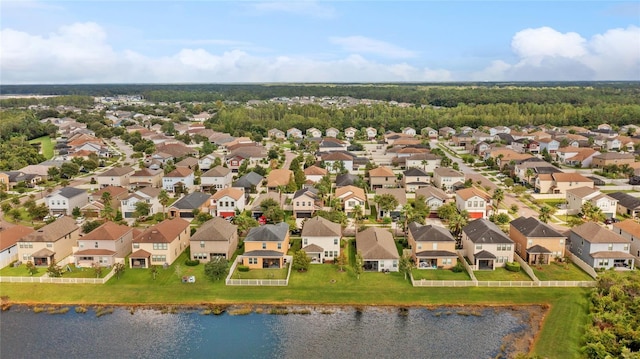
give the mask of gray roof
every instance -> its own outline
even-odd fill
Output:
[[[301,235],[304,237],[311,236],[341,236],[341,224],[329,221],[329,220],[319,216],[318,216],[308,219],[304,222],[302,231]]]
[[[446,193],[439,188],[437,188],[433,186],[425,186],[427,187],[422,187],[417,189],[415,192],[415,197],[417,198],[422,195],[425,199],[432,197],[445,201],[449,198]]]
[[[321,253],[325,250],[323,248],[318,245],[314,244],[310,244],[302,248],[306,253]]]
[[[264,177],[254,172],[250,172],[239,178],[236,182],[233,183],[233,187],[238,187],[251,188],[252,186],[256,186],[260,184]]]
[[[350,174],[346,173],[348,174],[343,174],[337,175],[335,182],[336,186],[337,187],[342,187],[350,185],[354,185],[355,181],[359,178],[358,177],[357,175]]]
[[[486,219],[478,219],[471,222],[463,228],[463,231],[473,243],[488,244],[509,244],[514,242],[492,222]]]
[[[215,217],[204,223],[194,234],[189,241],[195,242],[200,241],[229,241],[237,232],[237,226],[232,224],[228,221],[220,217]]]
[[[477,252],[474,256],[475,258],[480,259],[496,259],[496,256],[489,252],[485,250],[481,250],[483,251]]]
[[[534,254],[541,254],[539,253],[549,254],[553,252],[544,247],[539,245],[534,245],[526,250],[527,253]]]
[[[640,198],[635,197],[623,192],[616,192],[614,193],[609,193],[608,195],[613,198],[617,200],[618,200],[618,204],[628,209],[636,209],[640,208]]]
[[[284,241],[289,231],[289,226],[286,222],[282,222],[277,224],[269,224],[258,227],[251,228],[246,238],[245,237],[245,242],[264,242],[268,241],[279,242]]]
[[[457,254],[452,252],[441,250],[430,250],[428,251],[424,251],[416,253],[416,256],[421,257],[433,258],[450,257],[457,257]]]
[[[432,242],[436,241],[440,242],[445,241],[456,241],[448,230],[442,227],[430,225],[421,225],[417,222],[413,222],[409,224],[409,231],[413,237],[417,241],[427,241]]]
[[[184,196],[174,203],[171,207],[182,209],[191,209],[200,208],[211,196],[210,194],[206,194],[201,192],[194,192]]]
[[[295,192],[293,196],[293,200],[301,196],[306,194],[309,198],[310,197],[317,200],[317,196],[318,190],[312,187],[306,187],[308,188],[303,188]]]
[[[65,187],[56,192],[56,193],[66,198],[72,198],[82,194],[87,194],[87,191],[83,189],[80,189],[72,187]]]
[[[253,251],[245,252],[242,256],[248,257],[252,256],[259,257],[281,257],[285,255],[281,252],[270,250],[255,250]]]
[[[428,176],[428,174],[422,170],[417,168],[411,168],[403,172],[404,176]]]
[[[511,220],[511,225],[526,237],[559,237],[564,238],[565,236],[557,231],[547,224],[540,221],[536,218],[532,217],[520,217],[512,221]]]

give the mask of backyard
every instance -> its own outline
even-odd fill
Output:
[[[567,267],[562,263],[557,263],[553,262],[549,265],[537,266],[535,265],[531,266],[537,278],[542,281],[593,281],[593,278],[574,264],[570,263]]]
[[[465,270],[457,273],[447,269],[412,269],[412,275],[414,280],[419,280],[423,279],[428,280],[456,280],[460,281],[465,280],[469,280],[471,279],[469,275]]]
[[[251,269],[246,272],[239,271],[237,266],[231,278],[234,279],[286,279],[288,270],[288,267],[276,269]]]
[[[478,281],[531,281],[531,278],[523,271],[515,272],[509,271],[504,268],[497,268],[494,270],[486,270],[474,271],[475,276]]]

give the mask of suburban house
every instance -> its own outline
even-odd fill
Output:
[[[522,217],[522,216],[510,222],[509,236],[515,244],[515,251],[519,256],[530,264],[549,264],[552,260],[560,258],[561,260],[565,255],[565,248],[566,236],[558,232],[549,225],[540,221],[536,218],[532,217]]]
[[[283,268],[287,260],[283,257],[287,254],[289,247],[289,225],[284,222],[276,224],[268,224],[257,227],[251,228],[247,236],[244,240],[245,251],[241,258],[242,264],[251,268]]]
[[[189,240],[190,246],[190,252],[191,260],[209,261],[216,257],[221,257],[230,260],[238,246],[238,237],[237,226],[232,224],[228,221],[220,217],[215,217],[201,225]]]
[[[415,195],[415,199],[422,197],[429,208],[431,212],[430,217],[437,217],[437,210],[444,204],[449,200],[449,196],[443,191],[439,188],[432,186],[423,187],[416,190]]]
[[[267,191],[278,191],[280,187],[286,187],[289,183],[289,182],[293,180],[293,171],[286,169],[274,169],[269,172],[266,179],[267,181]]]
[[[201,187],[203,191],[209,191],[213,188],[218,190],[231,187],[233,178],[233,173],[229,168],[221,166],[217,166],[209,170],[201,175]]]
[[[287,138],[302,138],[302,131],[296,128],[291,128],[287,130],[286,133]]]
[[[613,232],[622,236],[630,241],[630,252],[635,258],[635,263],[636,267],[640,266],[640,223],[637,222],[631,219],[626,219],[625,221],[619,222],[613,224]]]
[[[387,188],[396,187],[396,176],[391,169],[387,167],[382,166],[369,170],[369,175],[370,189],[373,190],[380,188]]]
[[[587,222],[571,229],[569,238],[570,244],[570,251],[582,260],[595,269],[607,269],[616,268],[633,269],[635,257],[630,252],[630,240],[593,222]]]
[[[322,132],[318,129],[314,127],[307,129],[305,133],[306,133],[306,137],[315,138],[319,138],[322,136]]]
[[[327,137],[330,137],[335,138],[339,135],[340,131],[338,129],[331,127],[327,129],[326,130],[325,132]]]
[[[242,188],[246,194],[259,192],[261,190],[264,177],[254,172],[249,172],[238,179],[232,183],[232,188]]]
[[[12,261],[19,260],[18,253],[18,245],[17,243],[19,239],[35,231],[33,228],[21,225],[16,225],[11,227],[2,229],[0,231],[0,267],[4,267],[10,264]]]
[[[440,188],[445,191],[451,191],[454,185],[464,183],[465,179],[464,174],[460,172],[447,167],[439,167],[434,170],[433,175],[433,182],[435,187]]]
[[[95,177],[98,184],[101,188],[108,186],[128,187],[130,183],[130,176],[136,172],[132,167],[125,166],[123,167],[115,167],[110,169],[103,173],[98,175]]]
[[[375,140],[375,139],[377,136],[377,131],[375,128],[371,127],[367,127],[365,130],[367,139],[370,140]]]
[[[343,211],[350,217],[352,216],[355,207],[359,206],[361,210],[361,215],[365,216],[365,205],[367,198],[363,189],[359,187],[348,185],[349,186],[338,187],[335,191],[335,198],[339,198],[341,200],[342,206]]]
[[[456,134],[456,130],[448,126],[447,126],[440,128],[438,131],[439,136],[443,137],[444,138],[449,138],[454,135]]]
[[[190,169],[185,167],[180,167],[182,168],[177,168],[164,176],[163,181],[163,189],[168,192],[172,192],[173,193],[182,191],[184,189],[191,191],[194,187],[194,182],[195,178],[194,171]]]
[[[58,262],[63,259],[72,254],[72,248],[76,243],[79,236],[80,229],[78,228],[74,219],[68,216],[63,216],[37,230],[26,235],[18,240],[18,259],[24,263],[30,261],[37,266],[49,266],[53,261]]]
[[[545,193],[562,194],[566,194],[566,191],[570,189],[582,187],[594,187],[594,181],[578,173],[572,173],[556,172],[558,173],[540,174],[536,177],[535,184],[535,188],[538,193],[547,194]]]
[[[407,198],[405,190],[402,188],[379,188],[375,190],[375,194],[370,203],[371,206],[377,206],[375,201],[376,196],[389,195],[395,198],[398,204],[397,204],[396,208],[386,211],[380,208],[377,208],[377,218],[387,217],[391,217],[395,219],[399,218],[402,212],[403,208],[407,203]]]
[[[124,225],[120,225],[110,221],[109,220],[92,231],[77,239],[77,247],[74,247],[74,262],[76,267],[90,267],[95,264],[105,267],[109,267],[115,264],[119,258],[122,260],[131,252],[131,245],[134,233],[139,231],[128,226]]]
[[[276,128],[275,128],[268,130],[268,137],[269,137],[275,140],[280,139],[285,139],[286,136],[285,132]]]
[[[588,201],[592,203],[595,207],[599,208],[606,217],[609,218],[615,217],[617,208],[618,201],[606,194],[601,193],[598,189],[587,187],[581,187],[579,188],[571,189],[566,191],[567,209],[567,214],[572,215],[580,213],[582,205]]]
[[[301,218],[311,218],[315,212],[317,210],[321,209],[320,204],[320,200],[317,193],[318,193],[317,189],[313,188],[304,188],[295,192],[292,199],[293,213],[294,218],[298,219]]]
[[[548,138],[539,138],[538,140],[540,153],[544,153],[545,148],[550,155],[555,155],[558,150],[560,146],[560,142],[554,139]]]
[[[467,224],[462,231],[462,243],[464,255],[471,261],[471,266],[473,270],[493,270],[498,267],[504,267],[506,262],[514,262],[514,243],[497,225],[487,219],[478,219]]]
[[[426,127],[421,130],[421,135],[432,140],[437,140],[438,136],[438,131],[430,127]]]
[[[344,130],[345,136],[345,138],[349,140],[353,140],[354,139],[356,135],[357,129],[352,127],[349,127]]]
[[[456,242],[452,235],[446,228],[432,225],[421,225],[416,222],[409,223],[408,238],[408,242],[411,248],[411,255],[418,269],[448,269],[454,267],[457,263]]]
[[[158,197],[161,191],[159,188],[148,187],[144,187],[133,193],[129,194],[120,201],[120,209],[124,218],[135,218],[136,203],[142,201],[149,204],[149,211],[148,215],[153,215],[162,211],[162,206],[159,201]]]
[[[332,137],[326,137],[321,140],[319,144],[318,151],[320,153],[324,152],[347,151],[349,143]]]
[[[343,169],[347,171],[353,171],[354,160],[354,156],[346,152],[338,151],[335,151],[322,154],[320,158],[324,162],[325,166],[330,172],[335,173],[340,173]]]
[[[360,232],[356,233],[356,246],[357,252],[361,253],[364,260],[364,270],[378,272],[397,272],[399,269],[398,264],[400,257],[393,236],[389,230],[378,227],[370,227]]]
[[[136,188],[149,187],[160,187],[162,184],[162,179],[164,174],[163,170],[159,169],[154,170],[146,168],[134,172],[129,178],[129,185],[132,189]]]
[[[603,168],[607,166],[614,165],[621,166],[625,164],[631,164],[635,162],[635,158],[634,154],[630,153],[606,152],[607,153],[602,153],[593,157],[592,166],[598,168]]]
[[[607,194],[618,201],[617,212],[622,215],[626,215],[631,217],[636,218],[640,217],[640,198],[632,196],[629,194],[622,192],[615,192]]]
[[[198,161],[196,158],[192,157],[185,157],[185,158],[175,164],[176,169],[177,168],[184,167],[191,169],[195,171],[197,166],[198,166]]]
[[[404,187],[407,192],[415,192],[419,188],[429,186],[431,185],[431,177],[424,171],[418,168],[410,168],[403,172],[403,183]]]
[[[196,217],[194,213],[210,213],[210,208],[213,196],[209,193],[197,192],[193,192],[182,197],[172,204],[168,209],[168,214],[170,218],[175,218],[175,217],[191,219]]]
[[[0,172],[0,189],[10,190],[19,184],[23,183],[30,188],[43,181],[46,176],[39,175],[35,174],[27,173],[23,171],[6,171],[4,172]]]
[[[158,266],[170,265],[175,261],[189,244],[190,236],[190,226],[188,221],[180,218],[175,218],[171,219],[167,219],[160,223],[148,228],[140,234],[134,237],[132,244],[132,252],[129,258],[129,263],[131,268],[148,268],[153,265],[160,265]]]
[[[51,214],[58,214],[71,215],[74,208],[81,208],[89,203],[89,198],[86,190],[73,187],[65,187],[50,194],[45,197],[45,202],[47,205]]]
[[[411,127],[406,127],[402,129],[402,133],[409,136],[413,137],[417,134],[415,129]]]
[[[246,203],[244,190],[240,188],[225,188],[215,193],[212,197],[212,215],[225,218],[235,216],[237,212],[241,212],[244,210]]]
[[[474,187],[468,188],[457,190],[455,196],[456,206],[460,212],[465,210],[468,211],[470,219],[489,218],[492,212],[491,203],[491,196],[485,192]]]
[[[592,164],[594,157],[600,155],[600,152],[588,147],[576,147],[570,146],[568,147],[563,147],[558,149],[557,154],[557,158],[560,163],[570,166],[585,168],[589,168]]]
[[[421,168],[424,172],[429,173],[433,173],[436,168],[440,166],[441,162],[441,157],[430,153],[417,153],[411,155],[405,159],[405,164],[406,168],[410,168],[414,167],[417,168]]]
[[[302,237],[302,249],[311,259],[313,263],[323,263],[326,261],[335,261],[338,257],[340,253],[340,242],[342,235],[342,229],[340,224],[332,222],[320,216],[317,216],[304,221],[301,235]]]
[[[311,166],[304,169],[304,171],[305,177],[308,182],[312,182],[315,183],[319,182],[322,178],[328,174],[328,171],[325,169],[314,165]]]
[[[199,159],[198,161],[198,165],[200,169],[205,171],[210,169],[215,165],[217,160],[221,161],[219,162],[220,164],[224,160],[223,156],[213,153],[210,154],[206,155]]]
[[[269,192],[265,193],[261,193],[255,198],[251,204],[250,208],[253,218],[260,220],[264,212],[264,208],[262,206],[262,202],[268,199],[272,199],[279,204],[280,208],[283,208],[285,203],[286,197],[279,193],[275,192]],[[266,219],[263,217],[264,223],[266,223]]]

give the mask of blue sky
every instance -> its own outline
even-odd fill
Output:
[[[122,1],[0,1],[0,83],[83,83],[252,82],[500,81],[565,80],[640,80],[640,3],[603,1],[470,1],[309,1]]]

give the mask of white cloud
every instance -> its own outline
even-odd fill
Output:
[[[415,52],[408,50],[386,42],[373,39],[362,36],[351,36],[347,37],[332,37],[329,39],[331,43],[339,45],[346,51],[359,54],[368,53],[390,58],[410,58],[416,56]]]
[[[473,80],[499,81],[504,80],[528,81],[563,80],[640,80],[640,27],[630,26],[625,29],[620,28],[608,30],[603,34],[598,34],[587,40],[575,32],[562,33],[548,27],[522,30],[514,35],[511,46],[514,53],[518,58],[517,62],[511,64],[501,60],[495,61],[485,69],[472,75]]]
[[[360,55],[351,55],[345,58],[328,61],[296,56],[260,57],[238,49],[215,54],[201,48],[184,48],[173,55],[160,57],[149,57],[131,50],[115,51],[109,43],[106,32],[96,23],[79,23],[60,28],[57,32],[42,37],[6,28],[0,32],[0,83],[80,83],[155,82],[329,82],[388,81],[438,81],[453,80],[449,70],[421,68],[404,63],[396,64],[384,64],[369,60]]]

